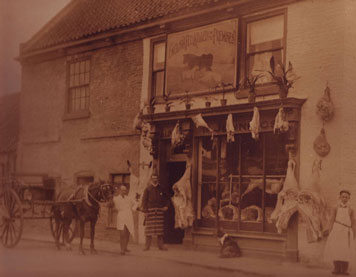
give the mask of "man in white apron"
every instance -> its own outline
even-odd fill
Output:
[[[128,242],[131,233],[132,235],[134,230],[133,215],[132,211],[138,209],[138,203],[133,199],[128,196],[128,190],[123,184],[120,188],[120,192],[118,196],[114,196],[113,201],[116,209],[118,213],[117,216],[117,228],[120,232],[120,241],[121,255],[125,255],[125,252],[130,252],[127,248]]]

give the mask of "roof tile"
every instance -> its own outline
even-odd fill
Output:
[[[177,13],[193,7],[198,7],[224,1],[222,0],[99,0],[72,0],[69,5],[52,20],[37,34],[22,46],[22,53],[27,53],[64,43],[80,39],[103,32],[139,23]]]

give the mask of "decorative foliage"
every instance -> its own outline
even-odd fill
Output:
[[[165,109],[167,112],[171,109],[169,108],[172,107],[174,102],[169,100],[169,98],[171,94],[170,90],[168,93],[163,96],[163,98],[165,102]]]
[[[257,75],[251,75],[250,77],[246,77],[245,80],[245,85],[248,87],[249,91],[248,102],[250,103],[254,103],[255,101],[256,95],[255,90],[255,86],[257,81],[265,75],[262,73],[261,73]]]
[[[193,100],[192,98],[189,94],[189,91],[186,91],[185,94],[184,98],[183,96],[180,103],[184,103],[186,105],[186,109],[190,109],[191,104],[194,102],[194,98]]]
[[[255,90],[255,88],[256,82],[261,78],[265,76],[263,75],[265,74],[261,73],[256,75],[252,75],[250,76],[245,78],[245,83],[247,86],[249,90],[249,92],[253,92],[254,94]]]
[[[288,63],[288,68],[286,69],[284,65],[280,62],[276,64],[275,63],[274,57],[272,56],[270,60],[270,67],[271,71],[267,71],[272,77],[279,87],[281,91],[280,92],[280,98],[283,99],[287,97],[289,89],[291,88],[296,80],[300,78],[293,73],[293,67],[291,62]]]

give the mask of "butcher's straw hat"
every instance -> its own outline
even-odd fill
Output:
[[[345,189],[340,190],[340,194],[339,192],[340,196],[342,193],[348,193],[346,194],[351,195],[350,191]]]

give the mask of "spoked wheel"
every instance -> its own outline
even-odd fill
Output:
[[[52,217],[50,219],[50,224],[51,232],[55,240],[56,240],[57,237],[60,242],[61,240],[61,244],[64,244],[63,224],[63,222],[60,222],[57,231],[56,228],[56,224],[55,219],[56,218]],[[77,221],[73,219],[69,227],[68,236],[68,243],[72,242],[76,234],[77,226]]]
[[[11,189],[4,189],[3,193],[0,196],[0,236],[1,242],[4,247],[11,248],[17,245],[21,238],[22,233],[23,229],[23,216],[21,204],[20,200],[17,194],[14,190],[10,188]]]

